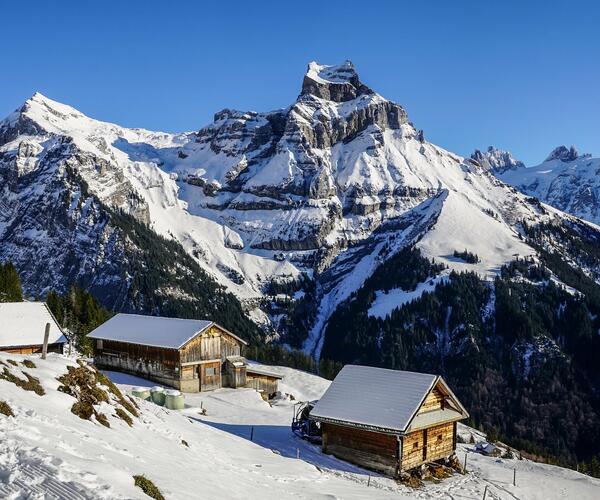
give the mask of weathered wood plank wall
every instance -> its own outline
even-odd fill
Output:
[[[398,459],[398,441],[395,435],[374,432],[357,428],[341,426],[329,423],[322,423],[323,451],[334,455],[339,458],[367,468],[383,472],[392,476],[396,474]]]

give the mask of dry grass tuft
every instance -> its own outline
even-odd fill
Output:
[[[135,417],[139,415],[133,405],[123,395],[111,380],[94,367],[89,366],[80,360],[78,360],[79,367],[67,367],[68,372],[57,379],[61,384],[58,390],[74,397],[78,400],[72,405],[71,412],[83,419],[90,420],[93,415],[100,424],[110,427],[107,416],[98,412],[94,406],[102,402],[111,403],[115,398],[123,408],[116,408],[116,415],[131,426],[133,422],[132,418],[127,414],[126,410]],[[110,398],[109,393],[113,395],[114,399]],[[102,388],[100,386],[106,387],[108,392]]]
[[[11,408],[8,403],[2,400],[0,400],[0,414],[2,414],[8,417],[13,417],[15,416]]]
[[[133,476],[135,482],[135,486],[139,487],[145,494],[152,498],[156,500],[165,500],[164,496],[151,480],[142,475]]]
[[[22,361],[22,364],[26,367],[32,369],[36,368],[36,367],[35,363],[31,360],[30,359],[26,359]]]
[[[121,408],[117,408],[116,411],[116,415],[127,423],[130,427],[133,425],[133,421],[129,414]]]
[[[36,394],[41,396],[45,394],[45,392],[38,379],[24,372],[23,373],[28,380],[24,380],[12,374],[8,369],[9,368],[4,367],[2,373],[0,373],[0,379],[2,379],[12,383],[25,390],[35,392]]]

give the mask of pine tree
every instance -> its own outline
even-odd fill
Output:
[[[12,263],[9,262],[5,264],[0,264],[0,302],[19,302],[23,301],[22,290],[19,276],[15,268]]]

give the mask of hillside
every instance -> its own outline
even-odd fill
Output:
[[[52,354],[45,362],[37,357],[0,354],[1,368],[22,379],[25,372],[38,379],[44,394],[27,391],[4,379],[0,379],[0,392],[14,414],[11,418],[0,413],[0,493],[9,498],[29,497],[43,491],[46,495],[82,499],[148,498],[134,484],[133,475],[142,474],[153,481],[167,499],[206,498],[398,498],[441,498],[453,497],[480,498],[486,485],[491,498],[572,498],[591,499],[597,497],[600,481],[571,471],[524,460],[485,457],[473,452],[473,445],[459,445],[459,457],[468,454],[469,475],[454,475],[438,484],[430,483],[416,491],[388,479],[365,471],[319,453],[317,448],[292,436],[288,428],[293,401],[280,400],[270,407],[252,390],[219,390],[215,392],[187,396],[188,407],[180,413],[162,409],[148,402],[138,401],[138,417],[131,415],[132,427],[114,412],[122,406],[115,399],[95,405],[97,412],[105,415],[109,428],[94,417],[87,421],[70,412],[75,397],[57,390],[68,367],[80,367],[74,361]],[[319,396],[329,383],[312,375],[285,368],[274,368],[283,373],[282,390],[302,398]],[[124,394],[144,381],[123,375],[108,373]],[[481,439],[481,434],[461,426],[461,434]],[[511,485],[513,468],[517,469],[517,487]],[[105,382],[99,381],[97,387],[112,394]],[[206,416],[199,415],[200,404],[208,411]],[[252,426],[254,442],[249,441]],[[27,367],[22,362],[35,364]]]

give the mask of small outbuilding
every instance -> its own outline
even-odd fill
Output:
[[[246,387],[253,388],[258,391],[265,400],[272,398],[278,390],[278,383],[283,377],[280,375],[262,367],[257,367],[249,364],[246,369]]]
[[[470,416],[442,378],[436,375],[353,365],[346,365],[339,373],[323,396],[310,412],[310,419],[321,423],[323,451],[355,464],[396,477],[402,472],[426,463],[449,457],[456,449],[456,432],[457,422]]]
[[[0,351],[21,354],[42,353],[46,326],[50,324],[47,351],[62,353],[67,340],[60,326],[47,306],[44,302],[12,302],[8,303],[0,303]]]
[[[223,387],[246,387],[246,364],[242,354],[243,347],[247,345],[246,341],[212,321],[170,318],[129,314],[117,314],[88,335],[94,342],[94,353],[95,363],[98,367],[130,373],[174,387],[185,392],[207,391]]]

